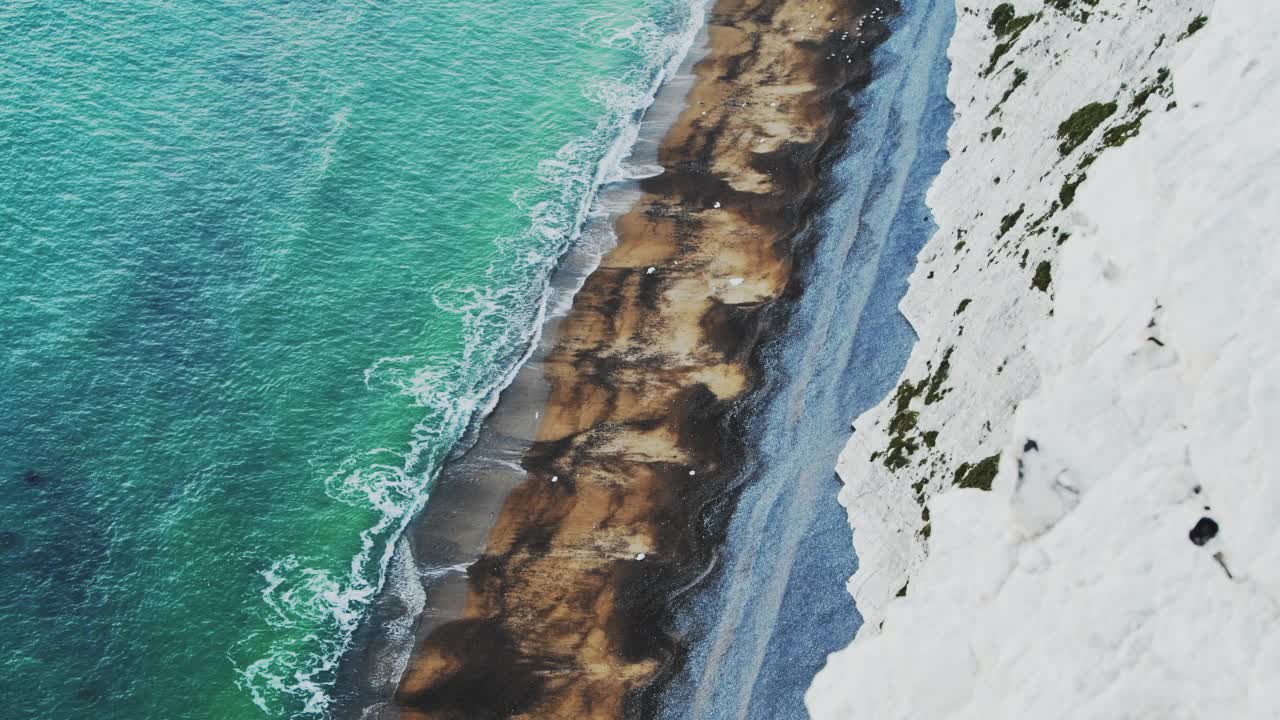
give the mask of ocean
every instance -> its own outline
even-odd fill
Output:
[[[55,3],[11,0],[0,11],[0,338],[0,693],[7,718],[316,718],[325,716],[338,658],[382,582],[389,551],[411,514],[425,503],[440,464],[519,364],[542,321],[549,275],[572,242],[599,185],[626,172],[622,158],[656,81],[688,45],[697,13],[686,0],[531,0],[524,3],[313,1]]]

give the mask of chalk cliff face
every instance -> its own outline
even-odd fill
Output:
[[[813,718],[1280,717],[1280,488],[1268,450],[1280,432],[1280,146],[1273,127],[1280,112],[1280,56],[1271,39],[1280,19],[1275,4],[1249,0],[1018,0],[960,0],[948,93],[957,107],[948,160],[928,197],[940,229],[922,252],[902,309],[921,337],[895,392],[861,418],[838,464],[860,566],[848,585],[866,622],[849,648],[832,655],[806,697]]]

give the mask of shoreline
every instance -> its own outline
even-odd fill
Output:
[[[919,251],[935,230],[923,196],[946,156],[945,140],[953,108],[945,98],[948,69],[944,40],[950,36],[945,0],[930,0],[880,14],[888,33],[874,39],[872,80],[851,95],[852,116],[829,141],[831,152],[819,162],[820,201],[812,204],[792,280],[800,295],[772,305],[772,330],[758,353],[764,376],[749,393],[744,445],[748,476],[737,497],[713,571],[694,591],[676,600],[674,630],[688,648],[678,672],[658,693],[656,718],[690,720],[765,720],[806,716],[803,693],[831,653],[845,646],[861,622],[845,584],[857,566],[849,523],[843,508],[830,500],[841,486],[832,469],[849,438],[849,420],[876,403],[895,385],[915,337],[898,307]]]
[[[873,6],[819,12],[819,3],[769,0],[754,5],[724,0],[710,12],[705,30],[712,50],[695,65],[696,81],[656,153],[665,173],[638,181],[629,211],[610,217],[619,240],[581,286],[567,315],[559,319],[481,428],[479,443],[491,449],[486,467],[463,456],[443,473],[432,499],[401,543],[415,545],[413,557],[481,557],[463,577],[455,572],[426,588],[412,634],[415,648],[395,697],[363,717],[619,717],[654,702],[650,691],[673,673],[682,650],[667,634],[671,602],[711,569],[741,475],[741,401],[762,376],[756,353],[769,333],[770,306],[797,296],[797,242],[821,193],[819,169],[830,142],[849,121],[847,90],[868,79],[870,50],[883,27],[871,21],[867,39],[854,32],[854,22]],[[374,668],[379,643],[367,636],[356,641],[365,657],[343,665],[366,675],[354,696],[386,695],[394,681]],[[379,603],[364,626],[394,625],[394,603]],[[487,523],[482,511],[501,495],[502,512]],[[533,441],[524,453],[511,440]]]
[[[475,420],[434,481],[430,498],[396,543],[384,586],[362,620],[340,662],[332,710],[335,717],[387,720],[400,717],[392,700],[412,647],[419,645],[435,627],[462,616],[467,586],[466,568],[483,555],[487,538],[510,491],[529,476],[519,461],[535,440],[538,416],[544,410],[548,388],[542,363],[557,343],[559,327],[581,287],[617,241],[613,223],[638,201],[642,176],[631,176],[628,172],[656,170],[660,143],[686,106],[686,96],[695,79],[692,68],[709,51],[705,19],[699,23],[692,42],[655,91],[652,103],[642,111],[631,147],[620,162],[621,178],[602,182],[577,238],[551,275],[540,333],[507,385],[500,390],[491,411]]]

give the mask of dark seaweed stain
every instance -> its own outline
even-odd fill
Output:
[[[505,561],[502,557],[490,555],[483,555],[469,566],[466,572],[469,584],[478,592],[488,585],[493,582],[500,582],[505,574]]]
[[[618,283],[612,289],[607,299],[603,304],[601,308],[601,316],[612,333],[616,327],[616,319],[620,314],[625,301],[625,288],[622,283]]]
[[[670,570],[662,563],[646,560],[621,563],[618,593],[616,599],[614,616],[611,620],[610,634],[617,638],[619,655],[631,662],[637,662],[647,658],[658,658],[662,661],[669,661],[676,651],[675,641],[667,633],[662,624],[666,611],[665,607],[666,598],[648,592],[649,588],[664,581]]]
[[[724,83],[732,83],[737,81],[743,70],[744,65],[758,55],[762,37],[758,31],[749,35],[751,45],[750,50],[744,53],[736,54],[727,58],[725,71],[717,78]]]
[[[710,340],[724,352],[726,361],[737,361],[742,353],[756,343],[761,325],[761,312],[764,306],[757,304],[728,304],[716,300],[701,322],[702,328]]]
[[[522,657],[517,651],[514,641],[497,619],[465,619],[441,626],[431,639],[447,650],[443,654],[460,665],[460,669],[443,680],[417,693],[404,696],[401,701],[406,706],[444,720],[501,720],[528,709],[545,685],[538,675],[547,669],[545,662]]]
[[[638,299],[645,308],[652,310],[656,310],[660,294],[660,278],[655,274],[648,273],[646,269],[640,276],[639,283],[639,288],[637,294]]]
[[[544,555],[551,549],[551,541],[555,534],[556,528],[542,525],[524,526],[517,535],[514,543],[516,547],[527,549],[530,553],[537,555]]]

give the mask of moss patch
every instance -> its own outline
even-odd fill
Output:
[[[1067,155],[1088,139],[1101,123],[1111,116],[1117,110],[1116,102],[1102,103],[1095,102],[1084,106],[1076,111],[1058,126],[1057,136],[1061,141],[1059,145],[1059,150],[1062,155]]]
[[[918,431],[919,412],[911,409],[911,403],[923,394],[927,405],[943,398],[948,391],[942,387],[949,373],[950,364],[949,360],[954,348],[948,348],[935,372],[916,383],[902,381],[894,394],[894,414],[887,429],[889,443],[883,454],[876,452],[871,456],[873,460],[882,457],[883,465],[892,470],[898,470],[908,465],[913,454],[919,449],[921,441],[931,447],[938,434],[935,430],[921,435]]]
[[[946,393],[942,388],[943,384],[949,376],[950,362],[950,358],[955,348],[950,346],[944,353],[943,357],[936,371],[932,376],[929,382],[924,402],[928,405],[941,400]]]
[[[1008,33],[1010,23],[1016,18],[1016,10],[1012,4],[1007,2],[999,5],[994,9],[988,22],[988,27],[991,28],[997,37],[1002,37]]]
[[[1191,22],[1184,33],[1180,35],[1179,40],[1187,38],[1193,35],[1205,26],[1208,21],[1208,16],[1200,15]]]
[[[888,428],[889,444],[884,456],[883,462],[886,467],[892,470],[900,469],[908,464],[910,457],[919,447],[911,436],[915,431],[918,420],[918,412],[911,410],[910,405],[925,387],[925,381],[915,384],[905,381],[899,385],[895,397],[895,413]]]
[[[1136,94],[1133,99],[1130,106],[1133,109],[1139,109],[1143,107],[1153,94],[1157,94],[1162,97],[1169,97],[1172,92],[1172,87],[1169,82],[1170,72],[1167,67],[1158,70],[1155,80]]]
[[[1024,83],[1028,76],[1027,72],[1019,68],[1014,70],[1014,78],[1009,88],[1004,92],[998,105],[1002,105],[1013,93],[1020,85]]]
[[[998,472],[1000,455],[997,453],[980,461],[975,466],[965,462],[957,468],[953,483],[954,487],[977,489],[987,491],[991,491],[992,483]]]
[[[1031,285],[1032,287],[1046,293],[1051,282],[1051,269],[1049,261],[1045,260],[1038,263]]]
[[[1077,0],[1048,0],[1048,4],[1060,11],[1066,12],[1070,10],[1072,6]],[[1100,0],[1079,0],[1079,1],[1091,6],[1096,6]]]
[[[1103,145],[1106,147],[1119,147],[1139,133],[1142,121],[1148,113],[1144,111],[1140,113],[1134,119],[1108,129],[1103,136]]]
[[[982,76],[989,75],[998,62],[1013,46],[1017,41],[1020,35],[1039,15],[1033,14],[1017,17],[1012,4],[1004,3],[994,9],[988,24],[993,31],[997,39],[1001,39],[992,52],[987,68],[983,71]]]
[[[1084,173],[1070,177],[1064,182],[1059,194],[1059,201],[1062,208],[1069,207],[1074,200],[1077,188],[1088,177]]]
[[[1025,210],[1025,205],[1020,205],[1017,210],[1002,217],[1000,227],[1000,231],[996,239],[1004,236],[1017,222],[1020,218]]]

